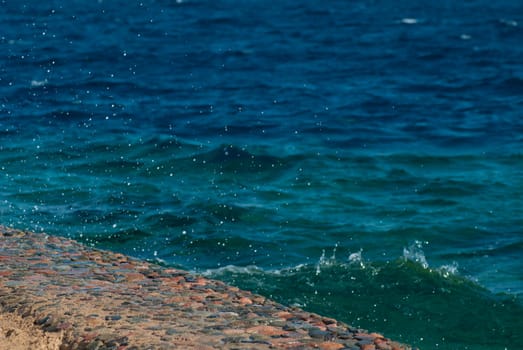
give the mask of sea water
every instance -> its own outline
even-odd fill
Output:
[[[201,273],[279,300],[427,349],[518,349],[523,342],[523,2],[519,1],[394,1],[390,0],[274,1],[257,0],[29,1],[4,0],[0,4],[0,201],[0,223],[70,237],[90,245]]]

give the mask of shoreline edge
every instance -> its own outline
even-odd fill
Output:
[[[0,347],[15,350],[81,350],[202,349],[286,349],[415,350],[409,346],[389,339],[379,334],[352,327],[342,322],[297,308],[285,306],[259,295],[181,270],[157,265],[118,253],[88,247],[70,239],[0,226]]]

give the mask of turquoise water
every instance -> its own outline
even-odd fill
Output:
[[[71,237],[94,246],[201,273],[274,298],[428,349],[516,349],[523,335],[523,152],[523,68],[521,4],[515,1],[420,4],[413,2],[294,2],[284,1],[268,6],[264,1],[186,1],[175,2],[147,1],[134,3],[73,1],[69,3],[3,2],[1,6],[3,56],[0,60],[2,102],[0,112],[0,222],[9,226]]]

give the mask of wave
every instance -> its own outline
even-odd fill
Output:
[[[364,258],[363,249],[349,254],[346,260],[340,260],[336,257],[337,245],[334,247],[330,257],[327,257],[324,249],[316,264],[299,264],[295,266],[278,269],[266,269],[255,265],[241,266],[229,265],[213,269],[208,269],[195,272],[211,277],[234,275],[249,274],[258,275],[289,276],[303,272],[313,271],[316,276],[324,273],[328,273],[332,270],[342,270],[353,272],[360,270],[364,270],[371,271],[372,275],[378,273],[383,269],[398,268],[410,265],[411,267],[416,266],[420,267],[425,270],[430,274],[434,274],[446,278],[452,277],[466,280],[466,278],[459,275],[457,263],[453,263],[435,268],[431,268],[428,263],[422,248],[425,243],[415,239],[409,246],[403,248],[403,254],[397,260],[384,262],[376,261],[368,261]],[[470,284],[475,282],[467,280]]]
[[[458,348],[481,349],[501,349],[505,346],[523,340],[520,330],[523,325],[520,315],[523,310],[523,303],[514,295],[494,294],[475,282],[461,275],[455,262],[431,269],[422,251],[423,242],[416,241],[404,249],[403,254],[394,261],[367,261],[361,251],[354,252],[344,260],[337,259],[335,250],[331,257],[326,257],[324,252],[316,264],[303,264],[281,269],[265,269],[256,265],[240,266],[231,265],[215,269],[200,271],[203,275],[221,280],[272,298],[287,305],[292,305],[340,319],[354,326],[373,329],[383,332],[387,335],[427,349],[454,349]],[[473,331],[479,324],[488,325],[480,337]],[[434,331],[427,333],[426,327],[432,327]]]
[[[233,145],[222,145],[198,156],[198,158],[206,162],[215,163],[225,168],[236,167],[240,170],[265,169],[271,170],[280,168],[285,165],[285,159],[275,156],[263,154],[255,154],[248,151],[244,148]]]

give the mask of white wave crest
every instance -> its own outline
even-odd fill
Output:
[[[403,257],[405,260],[409,260],[418,263],[424,267],[425,269],[429,268],[429,265],[427,261],[424,253],[422,249],[424,243],[418,240],[416,240],[406,248],[403,248]]]
[[[200,274],[207,277],[219,275],[226,273],[239,274],[247,274],[262,273],[266,273],[267,271],[255,265],[240,266],[234,265],[227,265],[218,268],[203,270],[205,271],[196,271],[196,273]]]
[[[434,269],[430,268],[423,250],[423,245],[427,245],[429,243],[416,240],[406,248],[403,248],[403,259],[415,262],[421,265],[423,268],[440,273],[443,277],[448,278],[449,276],[458,274],[458,266],[457,262],[453,262],[450,264],[446,264]]]

